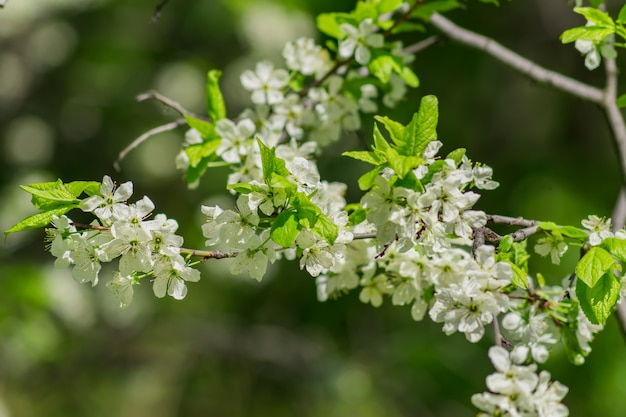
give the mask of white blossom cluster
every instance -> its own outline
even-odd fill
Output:
[[[339,40],[337,61],[333,62],[328,51],[315,43],[312,38],[301,38],[287,43],[282,52],[286,68],[278,68],[269,61],[258,62],[253,70],[246,70],[240,77],[241,84],[251,95],[251,101],[254,107],[245,110],[233,120],[227,118],[214,121],[216,130],[221,140],[216,154],[234,170],[228,179],[229,184],[261,180],[261,166],[255,139],[259,137],[268,148],[288,143],[299,156],[310,159],[318,149],[313,143],[324,146],[339,139],[343,130],[349,132],[358,130],[362,126],[359,112],[373,113],[378,110],[377,99],[381,90],[384,94],[381,99],[385,106],[393,107],[403,98],[407,90],[405,81],[395,73],[389,75],[389,83],[382,84],[370,76],[366,67],[372,56],[371,50],[384,47],[384,38],[376,24],[369,18],[364,20],[356,27],[347,23],[339,25],[344,37]],[[407,64],[414,56],[404,53],[401,41],[392,43],[391,55]],[[186,145],[202,142],[199,132],[192,128],[187,134]],[[189,168],[189,159],[184,150],[177,156],[177,166],[182,169]]]
[[[236,257],[230,267],[231,272],[235,274],[245,273],[260,281],[266,272],[268,263],[273,263],[281,254],[293,259],[298,252],[301,269],[306,269],[313,277],[329,270],[340,259],[344,257],[347,243],[352,241],[352,234],[347,227],[348,218],[344,209],[346,204],[343,196],[346,186],[344,184],[321,181],[316,165],[310,161],[298,156],[286,160],[286,166],[290,173],[287,180],[297,187],[298,191],[304,193],[339,229],[338,237],[332,245],[309,229],[303,228],[298,234],[293,246],[288,248],[281,247],[272,240],[268,228],[262,224],[262,219],[266,220],[285,209],[288,203],[286,195],[278,189],[269,187],[263,183],[252,181],[256,191],[240,195],[237,201],[235,210],[225,210],[218,206],[203,206],[202,211],[206,216],[206,223],[202,226],[203,234],[207,239],[206,247],[218,247],[222,250],[237,252]],[[281,155],[294,154],[286,149],[289,145],[279,145],[276,152]]]
[[[177,299],[185,298],[187,292],[186,281],[194,282],[200,280],[200,272],[190,267],[179,251],[184,239],[175,233],[178,227],[177,222],[159,213],[151,220],[147,220],[154,209],[154,203],[146,196],[135,203],[127,203],[133,192],[132,182],[127,182],[116,188],[110,177],[104,176],[99,194],[81,200],[80,207],[84,212],[92,212],[98,219],[90,225],[78,226],[66,216],[55,217],[53,221],[54,227],[49,230],[50,252],[56,257],[55,266],[62,268],[73,265],[72,275],[79,282],[97,284],[102,262],[109,262],[119,257],[119,270],[114,273],[114,279],[107,283],[107,287],[118,297],[121,307],[125,307],[131,302],[133,295],[133,288],[144,276],[153,275],[153,292],[158,297],[163,297],[167,294]]]
[[[331,269],[331,273],[318,278],[318,296],[322,301],[338,293],[362,286],[360,300],[379,307],[385,294],[391,295],[393,304],[412,304],[411,313],[416,320],[421,320],[427,312],[433,321],[443,323],[443,331],[447,334],[462,332],[470,342],[478,342],[484,334],[484,328],[508,308],[508,297],[502,292],[511,282],[512,273],[511,266],[504,262],[496,262],[494,247],[485,245],[475,249],[473,257],[468,249],[472,244],[473,229],[485,226],[486,220],[485,212],[470,210],[480,195],[466,189],[471,186],[486,189],[496,188],[497,183],[491,180],[491,168],[472,164],[465,156],[458,163],[451,159],[444,159],[442,168],[434,174],[421,192],[391,184],[392,172],[385,172],[376,179],[375,185],[361,200],[362,206],[368,209],[366,225],[360,226],[363,231],[375,231],[377,246],[372,243],[351,244],[349,249],[352,253]],[[415,175],[423,180],[433,162],[442,143],[435,141],[430,143],[422,156],[427,162],[415,169]]]
[[[492,416],[497,417],[503,416],[518,417],[564,417],[569,415],[569,411],[565,405],[561,403],[568,391],[567,387],[557,381],[551,381],[550,373],[544,370],[537,374],[537,364],[522,365],[526,355],[519,355],[520,351],[510,353],[502,347],[494,346],[489,349],[489,357],[497,372],[490,375],[485,379],[489,392],[475,394],[472,398],[473,403],[480,411],[477,416],[482,417]]]

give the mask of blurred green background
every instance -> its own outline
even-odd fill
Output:
[[[190,285],[186,300],[155,299],[148,284],[138,288],[132,306],[120,312],[113,296],[101,285],[93,288],[73,282],[68,270],[54,270],[52,257],[44,250],[42,230],[11,235],[0,249],[0,417],[71,416],[167,417],[176,416],[472,416],[471,394],[485,390],[484,379],[493,370],[485,354],[490,338],[472,346],[462,335],[444,336],[439,324],[412,322],[408,309],[384,305],[378,309],[360,303],[356,293],[321,304],[316,299],[314,280],[292,263],[275,265],[262,283],[228,274],[227,261],[208,261],[202,268],[202,281]],[[178,220],[188,247],[202,247],[200,204],[230,200],[223,188],[226,171],[210,171],[196,190],[186,190],[173,164],[184,129],[154,137],[130,154],[117,174],[112,165],[121,149],[146,130],[174,119],[176,115],[155,103],[135,103],[136,94],[154,88],[198,113],[203,112],[205,71],[216,68],[224,70],[223,85],[231,117],[247,105],[247,96],[238,84],[239,74],[262,58],[279,62],[282,44],[301,35],[316,36],[313,16],[319,12],[351,9],[353,0],[170,0],[157,24],[149,23],[158,0],[10,0],[0,12],[0,229],[5,230],[32,212],[28,197],[17,185],[50,180],[99,180],[107,173],[119,182],[133,180],[136,198],[148,194],[161,211]],[[483,196],[478,207],[492,213],[576,224],[590,213],[609,216],[619,188],[618,163],[603,116],[594,106],[534,84],[483,54],[445,41],[419,54],[413,67],[423,83],[390,117],[407,122],[423,94],[436,94],[440,101],[440,136],[446,152],[463,145],[473,159],[492,165],[501,187]],[[456,22],[490,36],[545,66],[602,86],[603,71],[588,72],[574,47],[560,45],[557,38],[564,29],[584,23],[565,1],[518,0],[496,7],[470,2],[469,9],[448,14]],[[558,349],[545,367],[571,388],[566,400],[573,416],[626,416],[626,346],[613,318],[593,344],[594,351],[583,367],[571,366]],[[319,159],[324,178],[348,182],[352,188],[365,167],[339,157],[339,151],[357,146],[358,140],[350,135]],[[577,262],[574,250],[558,269],[536,260],[532,269],[546,268],[548,278],[557,283]],[[404,40],[412,43],[430,35],[426,32]],[[106,283],[111,270],[103,270],[101,280]],[[360,195],[354,190],[347,198],[355,202]]]

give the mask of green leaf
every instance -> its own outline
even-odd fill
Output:
[[[616,267],[616,263],[612,256],[605,250],[599,247],[592,247],[583,257],[578,263],[576,267],[576,273],[580,281],[584,282],[588,287],[594,287],[603,275]]]
[[[508,262],[511,266],[513,274],[512,279],[512,283],[518,287],[524,289],[528,289],[528,276],[526,272],[512,262]]]
[[[398,187],[402,187],[416,191],[423,192],[424,188],[421,182],[411,170],[404,178],[400,178],[396,181],[394,185]]]
[[[424,159],[416,156],[409,156],[399,155],[393,148],[389,148],[387,154],[387,159],[391,167],[396,173],[400,179],[404,178],[415,168],[423,163],[424,163]]]
[[[512,236],[509,235],[505,235],[500,241],[498,245],[498,253],[507,252],[508,252],[512,249],[513,245],[513,240]]]
[[[49,183],[32,184],[27,186],[19,186],[25,191],[32,195],[32,204],[39,209],[44,209],[66,205],[78,204],[79,202],[78,198],[64,185],[60,179],[56,183]]]
[[[300,228],[296,214],[293,210],[286,210],[279,214],[272,225],[270,236],[277,244],[287,248],[293,245],[298,235]]]
[[[206,89],[207,97],[207,107],[208,115],[212,122],[216,122],[222,119],[226,118],[226,107],[222,93],[219,86],[219,80],[222,74],[222,72],[218,70],[212,70],[208,72]]]
[[[64,184],[67,190],[71,193],[76,197],[79,197],[83,192],[88,196],[99,195],[100,191],[101,183],[96,181],[74,181],[69,183]]]
[[[457,165],[461,163],[462,159],[466,152],[466,148],[459,148],[455,150],[454,150],[447,155],[445,159],[452,159]]]
[[[613,274],[610,272],[601,276],[593,287],[590,287],[583,282],[578,280],[576,284],[576,294],[582,309],[591,323],[596,324],[604,325],[607,319],[611,314],[616,303],[619,297],[620,287],[620,283]]]
[[[415,73],[408,67],[406,66],[402,66],[400,71],[398,74],[404,81],[407,85],[413,88],[417,88],[419,85],[419,79]]]
[[[611,17],[607,13],[600,10],[594,7],[575,7],[573,11],[584,16],[588,21],[593,22],[596,26],[603,27],[613,28],[615,23]]]
[[[359,190],[366,191],[373,187],[374,183],[380,172],[384,167],[384,165],[380,165],[362,175],[358,180]]]
[[[405,128],[402,124],[392,120],[385,116],[374,116],[375,120],[376,120],[382,124],[388,132],[392,141],[395,143],[401,139],[404,133]],[[376,134],[374,138],[376,141]]]
[[[373,2],[368,2],[358,1],[355,10],[349,15],[358,22],[354,25],[356,26],[365,19],[369,18],[376,22],[380,14],[377,5]]]
[[[319,207],[311,202],[307,196],[303,193],[297,193],[296,197],[293,202],[293,207],[297,214],[299,224],[309,229],[314,233],[328,242],[330,245],[334,244],[339,232],[338,226],[331,221],[328,217],[324,215]]]
[[[366,210],[361,207],[359,207],[359,208],[353,211],[349,216],[349,223],[351,226],[355,226],[365,221],[367,212],[366,211]]]
[[[601,247],[605,249],[622,262],[626,262],[626,240],[621,239],[612,237],[614,238],[609,238],[602,240]]]
[[[405,21],[396,26],[393,30],[393,34],[413,32],[425,32],[426,30],[425,26],[421,24],[409,21]]]
[[[388,83],[391,75],[396,67],[398,69],[394,72],[399,72],[401,69],[396,61],[392,56],[388,54],[383,54],[385,55],[374,56],[368,64],[368,68],[371,73],[384,84]]]
[[[626,3],[621,9],[618,15],[618,22],[622,23],[626,23]]]
[[[5,237],[12,233],[26,230],[30,230],[48,226],[52,220],[53,216],[60,216],[68,212],[73,209],[78,207],[78,204],[74,204],[55,208],[34,214],[24,219],[4,232]]]
[[[272,177],[273,172],[274,173],[280,176],[286,177],[290,174],[285,165],[285,161],[280,158],[276,157],[275,148],[269,148],[262,142],[260,138],[257,138],[257,142],[260,148],[261,154],[263,173],[266,183],[269,183]]]
[[[538,227],[543,230],[552,232],[556,232],[560,234],[571,238],[578,239],[586,241],[589,237],[588,233],[581,229],[577,228],[573,226],[560,226],[553,222],[540,222]]]
[[[436,130],[438,118],[438,99],[434,96],[430,95],[422,98],[418,112],[413,117],[411,121],[404,131],[400,141],[397,144],[396,149],[399,154],[409,156],[416,156],[420,157],[429,143],[437,139],[437,134]]]
[[[567,307],[567,319],[565,323],[559,327],[562,338],[565,351],[569,361],[573,364],[578,365],[582,365],[585,359],[586,353],[581,347],[577,337],[579,304],[577,300],[571,299],[560,301],[561,306]]]
[[[425,176],[421,179],[422,184],[428,184],[431,182],[432,178],[435,174],[443,169],[446,165],[445,161],[443,160],[437,160],[431,164],[428,168],[428,170]]]
[[[212,122],[199,119],[192,117],[193,116],[183,115],[188,125],[198,131],[202,137],[203,141],[208,141],[220,138],[215,130],[215,126]]]
[[[343,23],[349,23],[358,26],[358,23],[349,14],[343,13],[323,13],[317,16],[316,21],[318,29],[323,33],[335,39],[343,39],[346,35],[341,31],[340,26]]]
[[[206,168],[206,163],[210,161],[210,157],[214,156],[221,142],[221,139],[219,139],[191,145],[184,148],[185,151],[189,159],[190,166],[194,168],[199,166],[203,163]]]
[[[621,108],[626,107],[626,94],[622,94],[624,95],[619,96],[616,101],[616,105]]]
[[[226,188],[228,190],[233,190],[237,193],[242,194],[248,194],[254,191],[253,186],[252,184],[246,183],[237,183],[233,184],[228,184]]]
[[[380,0],[376,6],[379,14],[382,14],[394,11],[398,8],[403,4],[403,0]]]
[[[418,18],[427,21],[429,20],[433,13],[438,12],[442,13],[458,8],[464,8],[463,4],[455,0],[439,0],[422,4],[419,8],[417,8],[413,15]]]
[[[595,26],[582,26],[566,30],[566,31],[561,34],[560,39],[563,44],[571,43],[577,40],[586,40],[596,42],[594,43],[600,42],[615,32],[615,30],[611,28],[606,28]]]
[[[377,165],[385,161],[381,161],[381,160],[376,153],[368,151],[348,151],[342,153],[342,156],[345,156],[361,161],[374,165]]]

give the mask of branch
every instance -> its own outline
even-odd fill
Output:
[[[407,54],[416,54],[441,41],[441,36],[433,35],[423,40],[418,42],[417,42],[404,48],[403,52]]]
[[[163,0],[156,6],[155,11],[151,19],[152,24],[153,23],[156,23],[160,17],[161,16],[161,12],[162,10],[169,1],[170,0]]]
[[[136,139],[119,153],[117,160],[114,163],[114,167],[118,172],[121,170],[120,163],[125,157],[128,153],[137,147],[146,140],[155,135],[165,132],[173,130],[177,128],[186,124],[185,119],[181,118],[173,122],[168,123],[164,125],[154,128],[144,133]]]
[[[612,213],[612,227],[614,232],[622,228],[626,222],[626,128],[623,116],[616,104],[618,77],[618,70],[614,59],[605,59],[605,65],[606,81],[604,103],[604,111],[612,132],[614,140],[614,144],[618,152],[622,178],[622,186],[620,191]],[[623,299],[616,304],[616,313],[622,334],[626,339],[626,301]]]
[[[487,223],[496,224],[502,224],[512,226],[531,227],[536,226],[539,222],[535,220],[528,220],[521,217],[513,217],[497,215],[487,215]]]
[[[160,102],[166,106],[174,110],[182,116],[191,116],[195,118],[202,119],[206,119],[197,115],[181,106],[179,103],[164,96],[159,93],[155,90],[151,90],[144,93],[137,95],[136,99],[139,103],[148,100],[153,99]]]
[[[540,66],[505,47],[492,39],[460,27],[438,13],[434,13],[431,18],[430,23],[451,39],[465,45],[486,53],[535,81],[552,87],[587,101],[602,105],[604,97],[602,90]]]
[[[201,257],[205,259],[217,259],[232,258],[237,256],[239,252],[228,252],[213,250],[209,250],[207,251],[191,249],[184,248],[180,248],[180,253],[189,255]]]

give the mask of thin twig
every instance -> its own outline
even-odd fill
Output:
[[[408,46],[403,49],[403,52],[407,54],[416,54],[441,41],[441,37],[437,35],[432,35],[432,36]]]
[[[195,118],[202,119],[206,119],[202,117],[197,115],[181,106],[179,103],[169,98],[162,95],[155,90],[151,90],[144,93],[142,93],[136,96],[136,101],[141,102],[148,100],[153,99],[160,102],[166,106],[174,110],[182,116],[191,116]]]
[[[525,219],[521,217],[513,217],[498,215],[487,215],[487,223],[494,224],[502,224],[512,226],[529,227],[536,226],[539,222],[535,220],[531,220]]]
[[[377,236],[375,232],[371,233],[357,233],[353,234],[353,240],[364,239],[369,239],[376,238],[376,236]]]
[[[183,254],[188,254],[188,255],[201,257],[205,259],[217,259],[232,258],[237,256],[239,252],[228,252],[213,250],[209,250],[207,251],[191,249],[184,248],[180,248],[180,253]]]
[[[434,13],[430,19],[430,23],[451,39],[467,46],[477,49],[486,53],[535,81],[549,86],[585,100],[601,105],[603,104],[604,94],[602,90],[543,67],[503,46],[494,40],[461,27],[452,22],[438,13]]]
[[[156,6],[155,11],[151,19],[151,21],[153,24],[157,22],[161,15],[162,10],[169,1],[170,0],[163,0]]]
[[[114,167],[116,171],[120,172],[120,164],[127,154],[149,138],[158,134],[176,129],[177,128],[186,124],[185,119],[181,118],[173,122],[168,123],[164,125],[159,126],[148,131],[144,133],[136,139],[119,153],[117,160],[114,163]]]

